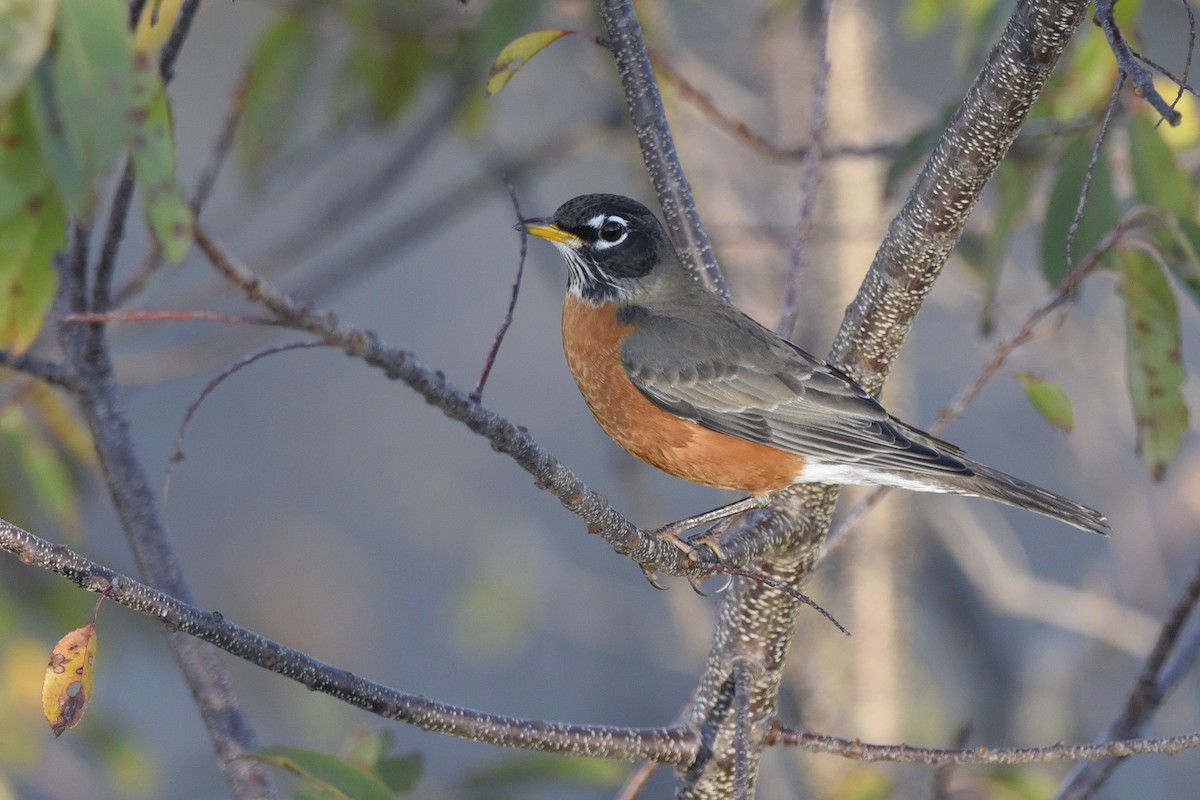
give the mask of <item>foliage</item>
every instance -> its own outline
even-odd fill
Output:
[[[1197,141],[1165,129],[1138,99],[1123,95],[1116,118],[1105,128],[1106,109],[1116,78],[1111,52],[1100,35],[1081,36],[1035,112],[1036,133],[1024,136],[993,182],[987,220],[970,231],[959,256],[982,283],[980,312],[990,330],[994,301],[1015,238],[1036,236],[1041,279],[1050,291],[1090,270],[1084,281],[1116,284],[1125,326],[1123,354],[1131,430],[1149,475],[1162,480],[1189,428],[1181,316],[1200,303],[1200,209],[1192,179]],[[15,355],[36,349],[55,295],[55,255],[62,251],[71,219],[93,226],[104,209],[106,191],[127,161],[136,179],[147,229],[163,258],[182,263],[193,241],[193,207],[177,175],[177,138],[170,94],[155,65],[182,2],[149,2],[132,30],[121,0],[0,1],[0,348]],[[354,0],[338,4],[286,3],[276,8],[245,62],[234,148],[243,181],[258,192],[304,142],[298,134],[314,107],[331,131],[366,128],[377,134],[402,127],[429,96],[447,85],[470,84],[473,100],[457,106],[464,121],[486,86],[490,95],[538,68],[546,46],[572,31],[542,27],[539,2],[507,0],[448,9],[446,4]],[[29,517],[77,534],[81,475],[94,465],[84,429],[54,390],[7,374],[0,378],[0,507],[5,517]],[[339,756],[297,748],[266,748],[250,756],[303,777],[302,796],[388,797],[407,791],[420,779],[419,757],[390,754],[392,741],[367,736]],[[613,786],[619,775],[609,763],[537,755],[507,758],[465,780],[467,791],[518,796],[530,787],[573,785]],[[913,0],[904,14],[910,30],[923,33],[957,22],[960,58],[976,62],[1005,17],[1006,4],[981,0],[959,4]],[[0,593],[0,718],[20,704],[14,658],[45,650],[9,618],[19,599]],[[1074,405],[1056,375],[1014,373],[1037,411],[1065,436],[1075,424]],[[514,637],[495,623],[514,612],[503,590],[488,585],[466,593],[462,605],[481,625],[479,648],[496,647],[485,636]],[[941,114],[894,148],[886,188],[898,188],[926,155],[948,115]],[[1024,771],[988,779],[1006,797],[1036,796],[1043,784]],[[864,770],[847,782],[847,796],[883,797],[893,784]],[[54,684],[46,702],[75,709],[64,685]],[[1133,24],[1142,3],[1121,2],[1120,21]],[[94,654],[94,627],[74,645]],[[57,733],[78,721],[78,712],[58,719]],[[0,762],[14,773],[30,754]],[[1191,125],[1199,109],[1188,99],[1185,117]]]

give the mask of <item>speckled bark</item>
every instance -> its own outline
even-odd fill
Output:
[[[651,180],[659,199],[668,233],[685,264],[699,280],[728,297],[728,293],[706,234],[700,222],[689,184],[679,161],[664,113],[661,98],[639,24],[633,12],[631,0],[599,0],[598,4],[613,50],[631,118]]]
[[[849,308],[829,356],[874,392],[881,387],[924,299],[961,234],[967,218],[991,175],[1011,144],[1069,40],[1085,16],[1088,3],[1027,0],[1018,5],[1008,25],[917,180],[900,214],[894,219],[853,304]],[[747,659],[759,665],[758,676],[751,693],[749,747],[750,795],[766,733],[775,717],[782,667],[791,643],[798,604],[782,592],[755,582],[738,581],[721,602],[711,650],[694,704],[687,716],[689,726],[708,734],[703,763],[679,772],[677,797],[722,799],[734,797],[733,717],[727,711],[734,662]],[[781,532],[772,537],[790,539],[782,556],[771,556],[761,570],[796,587],[803,583],[822,542],[838,492],[830,487],[804,487],[785,500],[796,525],[795,533],[783,533],[782,516],[771,520]]]

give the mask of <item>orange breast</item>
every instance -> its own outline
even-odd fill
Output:
[[[671,474],[696,483],[762,495],[794,483],[805,465],[801,457],[711,430],[663,410],[651,403],[629,379],[621,363],[620,344],[634,327],[617,321],[615,304],[592,305],[569,293],[563,306],[563,340],[566,359],[579,388],[601,428],[623,448],[644,461]]]

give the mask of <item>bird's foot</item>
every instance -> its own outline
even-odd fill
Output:
[[[705,570],[704,572],[687,576],[690,585],[697,594],[707,597],[707,593],[701,590],[700,583],[712,576],[716,568],[724,562],[726,556],[720,546],[721,539],[736,519],[740,516],[740,512],[720,520],[705,531],[686,537],[680,535],[690,529],[687,520],[670,524],[653,532],[653,536],[674,546],[683,553],[685,568]],[[726,573],[726,580],[716,593],[724,592],[732,582],[732,576]],[[652,585],[661,588],[655,580],[651,580]]]

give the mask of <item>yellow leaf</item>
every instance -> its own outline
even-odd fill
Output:
[[[57,0],[0,0],[0,118],[4,117],[12,103],[25,86],[49,44],[57,12]]]
[[[135,35],[135,46],[138,52],[156,55],[169,39],[183,4],[183,0],[146,0],[140,16]]]
[[[94,620],[83,627],[75,629],[59,640],[53,650],[44,678],[42,696],[44,714],[56,737],[79,722],[92,694],[94,679],[94,665],[97,642]]]
[[[498,93],[525,64],[544,48],[562,37],[577,32],[568,30],[550,29],[543,29],[524,34],[511,42],[503,48],[493,64],[487,82],[486,95],[490,97]]]

